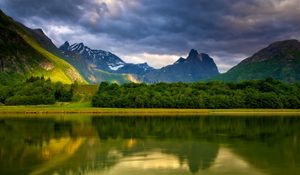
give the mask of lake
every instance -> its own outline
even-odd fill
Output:
[[[231,116],[202,116],[166,117],[102,116],[59,115],[55,116],[26,117],[22,116],[6,117],[0,117],[0,174],[7,175],[37,174],[66,175],[78,174],[83,175],[180,175],[187,174],[216,175],[220,174],[231,175],[280,175],[284,174],[293,175],[300,174],[300,117],[282,116],[271,117]]]

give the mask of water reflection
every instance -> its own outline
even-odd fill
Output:
[[[70,116],[60,117],[54,117],[40,119],[12,119],[4,118],[0,119],[0,174],[131,174],[246,174],[300,174],[300,145],[299,141],[300,129],[300,118],[296,117],[171,117],[100,117],[94,116],[90,117],[84,116],[74,118]]]

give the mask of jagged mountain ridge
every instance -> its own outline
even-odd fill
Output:
[[[107,80],[98,78],[99,75],[96,75],[95,72],[106,72],[109,74],[117,76],[127,77],[127,82],[130,81],[138,82],[138,78],[142,75],[154,69],[146,63],[142,64],[133,64],[124,62],[121,58],[110,52],[101,50],[92,49],[86,46],[82,43],[70,44],[67,40],[63,45],[59,47],[60,51],[64,54],[64,57],[82,72],[85,77],[92,83],[98,83],[102,81],[111,81],[111,79]],[[120,82],[126,82],[125,80]]]
[[[192,49],[189,54],[187,58],[185,59],[181,57],[173,64],[162,68],[157,70],[152,71],[148,73],[144,76],[144,81],[153,83],[158,82],[192,82],[199,81],[203,79],[215,76],[219,74],[218,68],[217,67],[214,61],[208,54],[202,53],[199,54],[197,50]]]
[[[55,45],[48,36],[44,33],[42,29],[33,29],[27,28],[27,29],[30,33],[41,46],[45,49],[58,57],[59,57],[66,61],[76,68],[80,73],[88,82],[93,84],[105,81],[120,83],[124,83],[132,81],[135,81],[134,77],[130,76],[130,75],[110,73],[100,69],[97,69],[93,70],[89,68],[85,61],[71,57],[66,57],[66,55],[58,48]]]
[[[202,80],[240,81],[258,79],[263,79],[268,77],[289,82],[300,82],[300,42],[296,40],[288,40],[276,42],[261,50],[231,69],[225,74],[219,75],[218,69],[213,60],[208,54],[200,53],[193,49],[187,58],[179,58],[174,64],[158,69],[151,68],[147,63],[137,64],[133,64],[127,63],[117,56],[109,52],[90,49],[81,43],[69,45],[66,47],[68,54],[59,50],[45,34],[41,29],[30,29],[7,16],[0,10],[0,72],[13,72],[27,76],[43,76],[48,77],[55,81],[61,81],[65,83],[71,83],[76,80],[80,82],[85,82],[84,78],[89,80],[90,83],[98,83],[102,81],[106,81],[122,83],[139,80],[143,82],[153,83],[158,82],[192,82]],[[82,66],[85,71],[79,70]],[[63,45],[60,49],[64,50]],[[214,78],[210,77],[217,76]]]
[[[126,63],[120,58],[114,54],[110,52],[101,50],[91,49],[83,44],[84,43],[77,43],[70,45],[68,41],[67,40],[60,48],[60,50],[67,56],[71,56],[69,55],[75,54],[79,55],[89,62],[91,64],[93,64],[99,69],[113,73],[127,73],[144,74],[143,70],[144,71],[147,71],[152,69],[154,69],[147,64],[148,63],[138,64]]]
[[[2,72],[15,72],[27,76],[43,76],[48,77],[55,81],[61,81],[65,83],[71,83],[76,80],[80,82],[85,82],[86,79],[90,83],[98,83],[103,81],[107,81],[120,83],[124,83],[132,81],[137,82],[139,80],[147,82],[157,82],[161,80],[154,80],[148,81],[145,75],[151,75],[152,72],[160,71],[151,67],[146,63],[138,64],[126,63],[120,58],[112,53],[100,50],[96,50],[90,49],[81,43],[77,44],[73,44],[65,43],[59,50],[41,29],[31,29],[19,23],[8,17],[1,11],[0,20],[1,34],[0,45],[2,43],[0,57],[0,68]],[[183,76],[171,81],[184,81],[187,79]]]
[[[68,41],[67,40],[60,48],[61,51],[68,57],[73,55],[77,55],[81,57],[90,64],[94,64],[94,67],[95,65],[97,69],[102,69],[100,70],[111,72],[111,73],[118,70],[119,68],[123,67],[126,63],[118,57],[115,55],[109,52],[101,50],[90,49],[90,48],[86,46],[82,43],[77,43],[70,45]]]
[[[126,74],[131,75],[136,78],[140,81],[149,83],[162,82],[192,82],[202,80],[200,79],[211,77],[219,74],[218,69],[212,58],[208,55],[203,53],[199,54],[196,50],[192,49],[187,59],[181,58],[176,62],[172,65],[167,66],[160,69],[155,69],[151,67],[146,63],[141,64],[137,64],[127,63],[117,56],[107,51],[91,49],[82,43],[77,43],[70,45],[69,42],[65,42],[60,48],[60,49],[69,60],[72,59],[75,65],[78,61],[82,65],[87,65],[84,67],[89,67],[90,70],[95,69],[101,70],[116,74]],[[83,69],[77,67],[79,69]]]

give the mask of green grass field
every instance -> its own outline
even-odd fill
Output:
[[[300,116],[300,109],[246,109],[154,109],[122,108],[93,108],[89,102],[83,102],[81,103],[58,103],[54,105],[48,105],[26,106],[0,106],[0,115],[19,114],[81,114],[85,114],[108,115],[137,115],[146,116],[169,115],[194,115],[196,116],[207,115],[255,115],[273,116],[276,115],[283,116],[287,115]]]

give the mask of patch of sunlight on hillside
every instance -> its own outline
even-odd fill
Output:
[[[134,75],[128,74],[128,80],[134,83],[140,83],[140,81],[133,76]]]
[[[87,82],[86,81],[74,67],[62,59],[47,51],[38,44],[34,39],[19,31],[19,35],[32,47],[55,65],[55,67],[53,70],[49,71],[44,70],[43,73],[45,73],[45,76],[49,76],[53,81],[60,81],[66,84],[70,84],[75,81],[77,81],[80,83],[86,84]]]
[[[130,81],[128,78],[128,75],[126,74],[116,74],[107,72],[99,69],[95,69],[96,73],[97,71],[99,75],[100,73],[100,77],[102,77],[108,81],[109,82],[119,84],[131,82]]]

